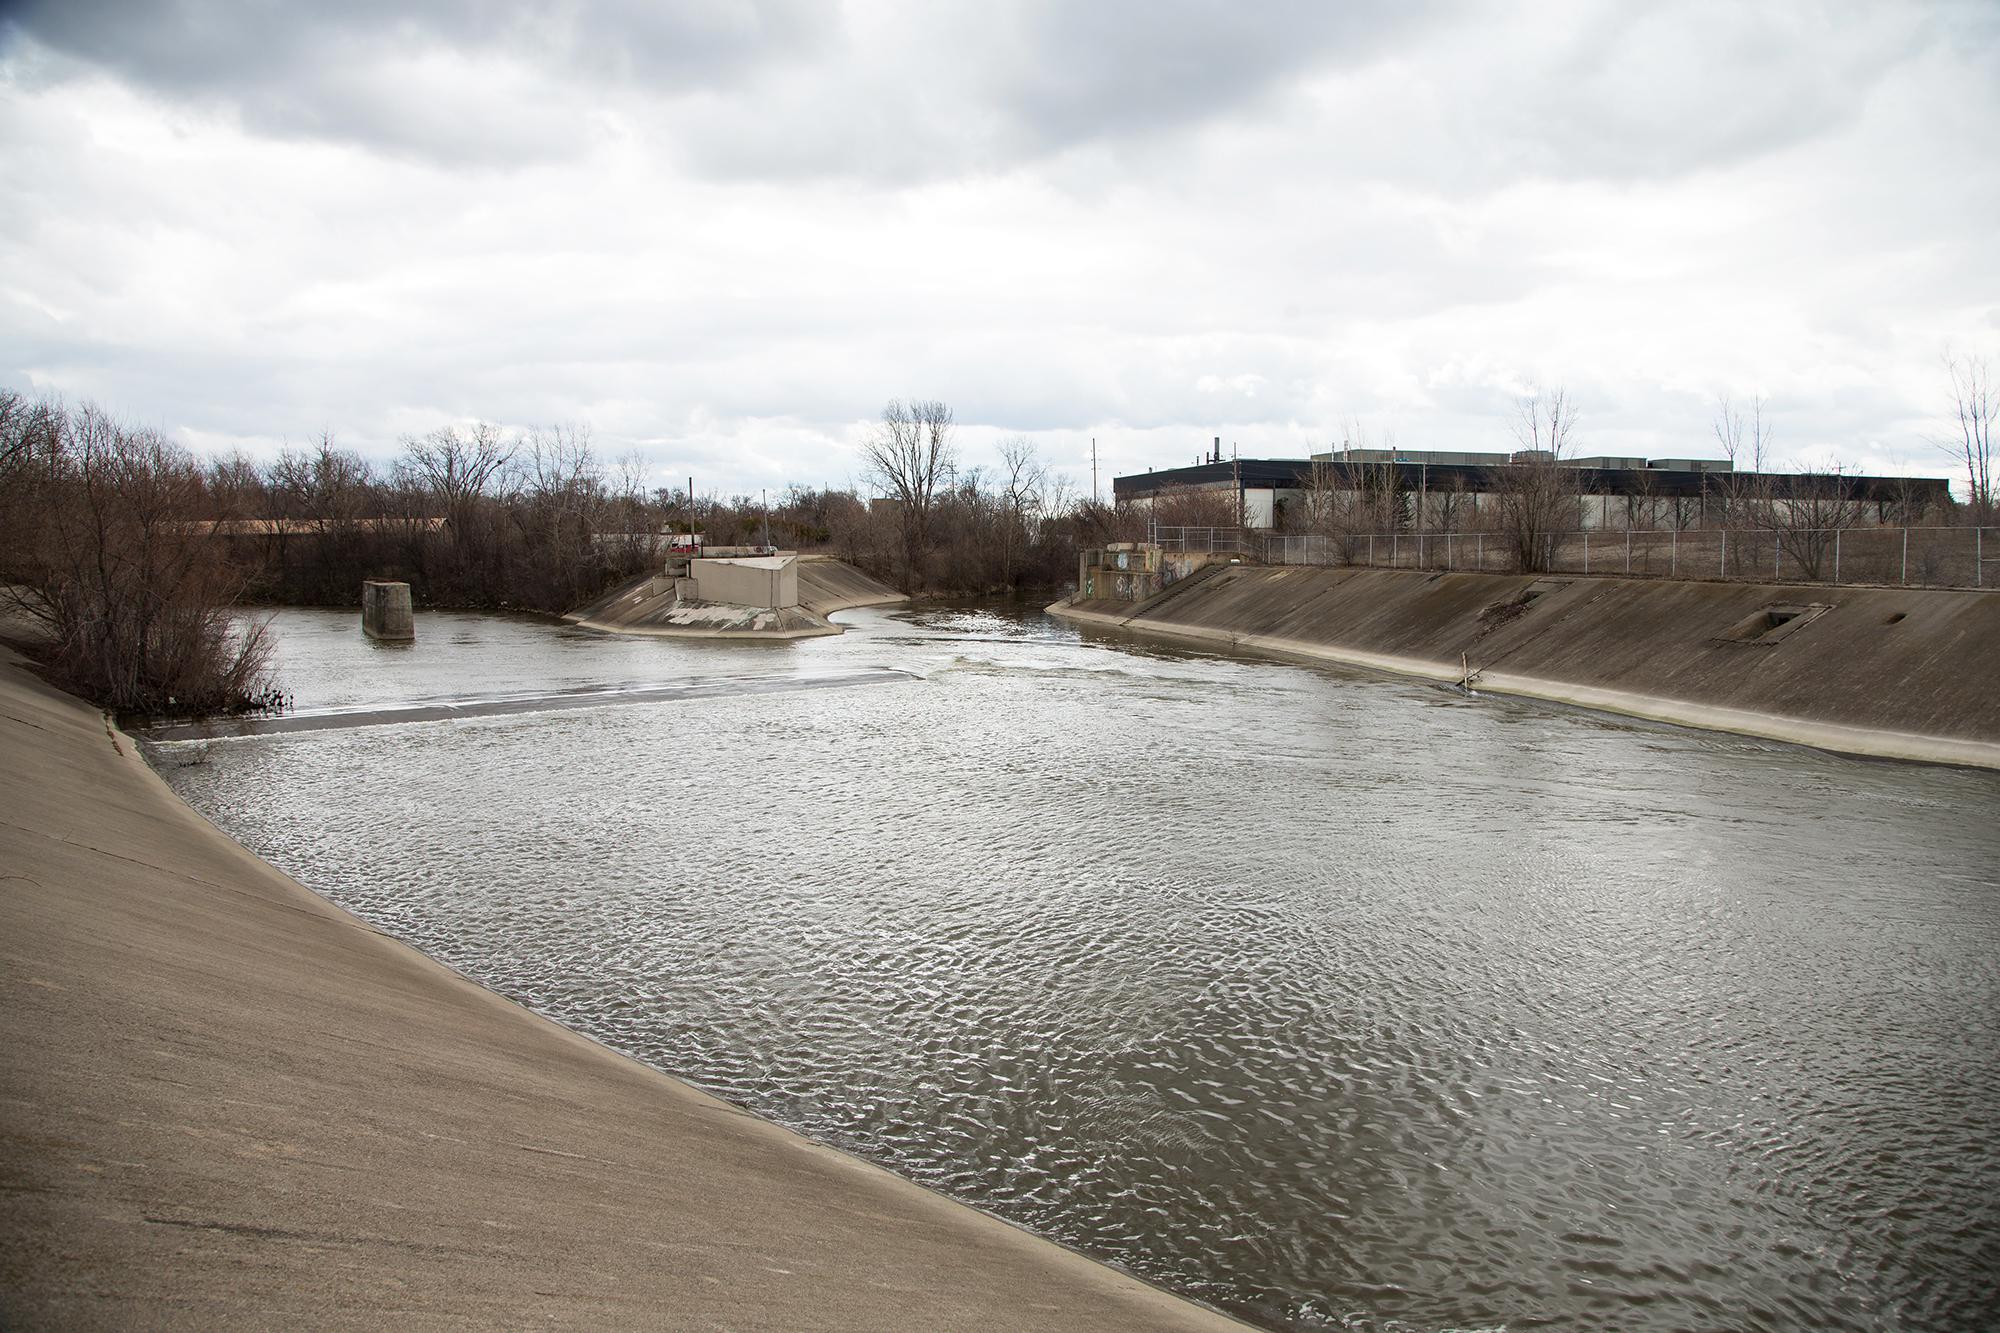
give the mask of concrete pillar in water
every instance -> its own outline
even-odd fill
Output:
[[[364,631],[369,637],[381,640],[409,641],[414,639],[414,621],[410,585],[406,582],[366,580],[363,587],[362,623]]]

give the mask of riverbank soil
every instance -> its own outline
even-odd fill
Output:
[[[521,1010],[327,904],[222,836],[180,803],[97,711],[34,680],[11,650],[0,653],[0,1325],[214,1327],[439,1325],[796,1328],[1198,1329],[1235,1324],[844,1155],[812,1144]]]

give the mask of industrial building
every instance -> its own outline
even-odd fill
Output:
[[[1547,455],[1414,450],[1351,449],[1292,459],[1223,459],[1218,439],[1207,462],[1114,478],[1117,503],[1152,508],[1165,496],[1216,493],[1237,526],[1280,530],[1295,526],[1300,507],[1315,485],[1354,495],[1369,492],[1394,496],[1398,524],[1433,528],[1474,527],[1510,469],[1547,464]],[[1855,518],[1862,523],[1917,523],[1951,505],[1946,479],[1781,472],[1737,472],[1727,460],[1590,456],[1560,460],[1560,466],[1575,470],[1583,528],[1697,529],[1718,524],[1725,505],[1751,494],[1783,504],[1837,496],[1861,507]]]

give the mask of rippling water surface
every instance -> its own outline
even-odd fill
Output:
[[[286,611],[275,620],[283,679],[302,711],[881,667],[915,674],[905,682],[687,698],[156,746],[155,759],[183,796],[234,836],[330,898],[506,994],[664,1070],[1151,1279],[1272,1327],[1382,1330],[1991,1327],[2000,1300],[2000,776],[1871,763],[1289,665],[1169,652],[1067,630],[1033,612],[967,609],[843,615],[856,629],[840,639],[734,647],[613,638],[535,621],[426,614],[411,649],[369,644],[350,615]]]

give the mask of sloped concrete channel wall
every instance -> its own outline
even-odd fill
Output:
[[[517,1007],[321,900],[229,840],[180,802],[98,712],[33,680],[15,654],[0,648],[0,1197],[0,1327],[352,1328],[421,1327],[1212,1329],[1238,1325],[838,1152],[815,1145]]]
[[[1525,695],[1664,721],[1755,735],[1864,755],[2000,767],[2000,594],[1974,591],[1400,571],[1353,568],[1210,566],[1138,604],[1097,601],[1052,606],[1059,617],[1161,636],[1320,659],[1455,682],[1470,671],[1473,689]]]
[[[833,558],[815,555],[803,555],[798,562],[799,594],[801,603],[822,616],[839,610],[868,606],[893,605],[909,601],[906,595],[852,566]]]

